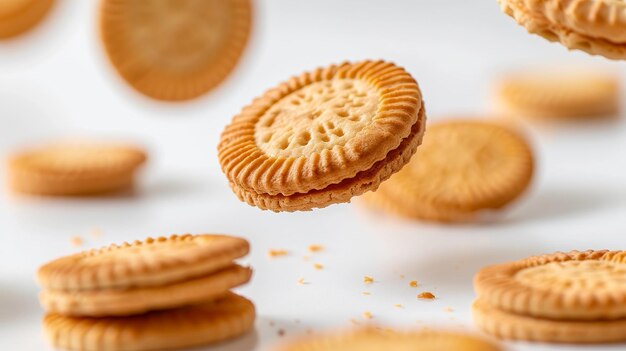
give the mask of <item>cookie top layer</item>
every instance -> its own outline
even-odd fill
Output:
[[[131,146],[82,141],[78,142],[62,142],[54,144],[46,145],[19,153],[10,159],[9,164],[12,169],[17,172],[24,172],[37,173],[47,176],[69,177],[74,176],[83,178],[94,177],[106,177],[114,173],[124,173],[132,171],[146,161],[146,155],[143,150]]]
[[[589,251],[582,252],[574,251],[568,253],[559,253],[532,257],[518,261],[486,267],[475,276],[475,289],[480,298],[493,306],[510,312],[544,318],[578,320],[614,319],[626,317],[626,252],[620,251]]]
[[[60,258],[43,265],[38,272],[38,281],[45,289],[58,290],[80,290],[140,287],[162,285],[213,272],[231,265],[233,260],[246,255],[249,250],[249,243],[244,239],[229,236],[204,234],[200,235],[173,235],[169,237],[149,238],[144,241],[137,241],[84,252]]]
[[[533,172],[533,158],[529,147],[525,140],[514,131],[494,123],[469,120],[456,120],[431,124],[422,145],[416,155],[403,169],[381,185],[378,191],[404,207],[408,212],[412,208],[435,207],[437,212],[468,213],[485,209],[494,209],[505,205],[520,195],[530,182]],[[415,213],[415,217],[420,217],[421,213]]]
[[[246,46],[251,28],[251,0],[170,0],[156,1],[104,0],[101,9],[101,35],[107,54],[120,75],[137,90],[153,98],[163,100],[184,100],[196,97],[208,91],[217,85],[232,71]]]
[[[220,163],[230,182],[242,189],[259,193],[289,195],[317,190],[353,177],[359,172],[367,170],[375,163],[385,158],[388,153],[398,147],[404,138],[408,137],[422,107],[421,93],[415,80],[403,69],[391,63],[380,61],[363,61],[320,68],[293,78],[268,91],[242,110],[225,129],[218,147]]]
[[[468,335],[445,331],[429,330],[410,332],[397,332],[368,328],[347,333],[327,336],[316,336],[296,341],[277,349],[281,351],[375,351],[383,350],[396,351],[416,350],[423,351],[494,351],[501,350],[501,348],[483,339]]]

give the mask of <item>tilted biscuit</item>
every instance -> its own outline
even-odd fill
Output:
[[[456,332],[427,329],[411,332],[398,332],[390,330],[384,330],[377,328],[367,328],[331,335],[319,335],[298,339],[277,348],[278,351],[378,351],[382,350],[391,351],[417,350],[422,351],[497,351],[503,349],[493,343],[471,335]]]
[[[92,195],[112,192],[127,188],[133,184],[135,172],[145,162],[147,157],[144,151],[136,147],[120,144],[86,141],[74,141],[48,144],[13,154],[8,163],[8,171],[9,185],[15,192],[38,195],[61,196],[69,196]]]
[[[134,88],[144,94],[155,99],[172,101],[185,100],[197,97],[211,90],[224,80],[235,67],[247,43],[251,28],[252,7],[251,0],[205,0],[145,1],[123,0],[103,0],[100,11],[100,25],[102,41],[111,62],[120,75]]]
[[[208,274],[232,265],[232,261],[247,254],[249,250],[249,243],[244,239],[229,236],[204,234],[200,235],[173,235],[169,237],[149,238],[142,242],[137,240],[131,244],[113,245],[109,247],[87,251],[60,258],[43,265],[37,272],[38,281],[45,290],[80,290],[119,288],[150,287],[163,285]]]
[[[55,0],[4,0],[0,2],[0,39],[12,38],[29,30],[39,23],[48,13],[54,4]]]
[[[92,351],[139,351],[176,349],[213,344],[240,336],[252,329],[255,317],[254,304],[243,297],[230,293],[222,299],[208,303],[168,310],[151,312],[135,316],[102,318],[72,317],[55,314],[45,315],[43,323],[46,336],[55,347],[69,350]]]
[[[421,141],[424,130],[425,116],[420,90],[414,79],[402,68],[384,61],[363,61],[320,68],[293,78],[268,91],[242,110],[224,130],[218,149],[220,164],[233,189],[240,198],[263,209],[278,211],[308,210],[348,201],[353,197],[373,189],[406,163]]]
[[[506,339],[560,343],[609,343],[626,341],[626,319],[581,321],[573,320],[559,320],[545,319],[506,312],[493,306],[479,298],[472,306],[473,318],[478,327],[487,333],[499,338]]]
[[[210,301],[224,295],[231,289],[248,282],[252,274],[252,269],[235,265],[207,275],[165,285],[138,288],[89,290],[85,291],[45,290],[40,293],[40,301],[46,312],[60,314],[68,316],[88,316],[92,317],[129,315],[145,313],[149,311],[172,308]]]
[[[574,251],[567,253],[558,253],[532,257],[521,260],[487,267],[478,272],[474,280],[475,289],[479,298],[495,308],[512,313],[551,319],[571,320],[626,319],[626,251],[591,251],[582,252]]]
[[[380,186],[377,192],[364,195],[364,202],[371,205],[405,217],[442,221],[465,221],[473,219],[481,212],[501,208],[520,196],[529,185],[533,174],[533,155],[527,142],[514,130],[494,123],[471,120],[453,120],[431,124],[418,152],[408,165]]]

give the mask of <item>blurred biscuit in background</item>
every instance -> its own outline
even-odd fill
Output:
[[[0,2],[0,39],[12,38],[21,34],[36,26],[48,13],[55,1],[53,0],[4,0]]]
[[[251,0],[165,0],[159,1],[103,0],[100,11],[100,22],[101,38],[108,57],[117,71],[127,83],[143,94],[158,100],[179,101],[195,98],[211,90],[225,79],[235,67],[247,43],[251,31],[252,13]]]

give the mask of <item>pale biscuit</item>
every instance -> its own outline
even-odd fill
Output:
[[[429,329],[411,332],[397,332],[390,330],[368,328],[331,335],[321,335],[301,338],[277,348],[278,351],[378,351],[382,350],[393,351],[415,350],[424,351],[498,351],[503,349],[494,343],[472,335],[455,332]]]
[[[626,319],[587,321],[545,319],[509,313],[492,306],[479,298],[472,306],[473,318],[478,327],[487,333],[499,338],[542,342],[565,343],[608,343],[626,341]]]
[[[136,147],[120,144],[84,141],[72,141],[49,144],[19,152],[12,156],[8,163],[8,177],[9,185],[15,192],[28,194],[54,196],[77,196],[103,194],[121,190],[132,186],[137,169],[146,161],[147,157],[144,151]]]
[[[364,202],[371,205],[405,217],[450,222],[471,220],[484,211],[499,209],[510,203],[521,195],[529,185],[533,174],[534,164],[532,151],[525,139],[514,130],[494,123],[472,120],[455,120],[431,124],[423,144],[411,162],[389,180],[381,185],[377,191],[364,196]]]
[[[0,2],[0,39],[12,38],[30,30],[43,20],[54,4],[55,0],[4,0]]]
[[[626,318],[626,252],[622,251],[589,251],[580,252],[576,251],[531,257],[521,260],[487,267],[478,272],[473,282],[479,299],[494,307],[511,313],[543,318],[565,320],[616,320]]]
[[[83,291],[45,290],[40,293],[40,301],[46,312],[60,314],[68,316],[89,316],[93,317],[133,315],[155,310],[166,309],[206,302],[222,297],[231,289],[248,282],[252,274],[252,269],[235,265],[207,275],[165,285],[140,288],[89,290]]]
[[[246,255],[249,250],[249,243],[244,239],[229,236],[204,234],[200,235],[173,235],[169,237],[149,238],[142,242],[137,240],[131,244],[125,243],[120,246],[115,245],[105,248],[87,251],[57,259],[42,266],[38,271],[38,280],[44,289],[53,290],[85,290],[119,288],[151,287],[163,285],[209,274],[232,265],[233,260]]]
[[[234,191],[244,200],[259,207],[276,211],[308,210],[348,201],[352,197],[376,188],[378,184],[403,166],[419,144],[424,131],[425,115],[419,87],[408,73],[394,64],[381,61],[363,61],[331,66],[302,74],[268,91],[264,95],[242,110],[224,130],[218,149],[220,163]]]
[[[178,101],[197,97],[211,90],[224,80],[235,67],[241,56],[250,36],[252,11],[251,0],[199,0],[149,1],[119,0],[103,0],[100,12],[101,38],[109,58],[116,70],[133,88],[150,97],[161,100]]]
[[[213,344],[240,336],[252,329],[255,317],[254,304],[243,297],[230,293],[222,299],[208,303],[168,310],[151,312],[135,316],[99,318],[81,317],[71,317],[54,314],[46,315],[43,322],[45,334],[54,347],[71,350],[92,351],[110,350],[123,351],[134,351],[176,349]]]

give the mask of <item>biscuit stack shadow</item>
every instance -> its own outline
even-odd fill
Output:
[[[229,290],[250,281],[252,269],[235,264],[234,260],[244,256],[249,252],[249,243],[244,239],[218,235],[188,235],[163,237],[84,252],[60,258],[44,265],[38,270],[38,279],[43,288],[39,299],[47,314],[44,318],[44,327],[47,337],[55,347],[73,350],[147,350],[180,348],[210,344],[240,336],[252,328],[256,316],[253,303]]]

